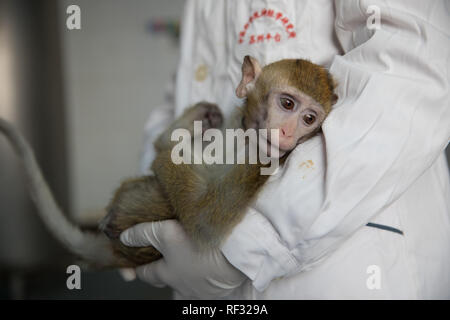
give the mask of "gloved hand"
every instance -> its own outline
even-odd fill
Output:
[[[244,274],[230,264],[219,250],[212,250],[205,252],[199,252],[176,220],[165,220],[151,223],[142,223],[126,230],[121,234],[120,239],[125,245],[134,247],[153,246],[162,253],[163,258],[147,265],[136,268],[137,275],[140,279],[157,287],[163,287],[167,285],[171,287],[184,298],[201,299],[213,299],[226,297],[242,284],[246,278]]]

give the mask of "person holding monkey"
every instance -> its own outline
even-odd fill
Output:
[[[283,299],[409,299],[450,298],[450,276],[446,268],[450,262],[450,188],[448,168],[443,152],[450,138],[449,81],[448,58],[450,51],[448,41],[450,26],[448,2],[392,1],[282,1],[187,0],[182,27],[181,54],[174,91],[173,105],[153,110],[146,129],[147,140],[142,167],[146,171],[154,157],[153,141],[174,117],[180,115],[189,106],[204,100],[216,103],[226,116],[242,103],[235,94],[241,75],[242,59],[249,54],[263,66],[282,59],[306,59],[327,67],[338,83],[336,91],[339,99],[323,124],[322,133],[297,146],[277,173],[270,177],[244,218],[232,231],[219,250],[199,254],[179,224],[173,220],[140,224],[122,233],[121,241],[128,246],[153,246],[164,255],[162,259],[136,269],[139,277],[155,286],[170,285],[178,298]]]

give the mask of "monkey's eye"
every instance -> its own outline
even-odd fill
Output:
[[[292,110],[294,108],[295,104],[291,99],[285,98],[280,98],[280,102],[282,107],[287,110]]]
[[[303,116],[303,120],[305,124],[309,126],[310,125],[311,125],[315,122],[316,118],[316,116],[312,114],[307,114]]]

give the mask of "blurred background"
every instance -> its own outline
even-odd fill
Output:
[[[61,206],[73,221],[84,226],[94,226],[99,219],[114,190],[122,179],[138,174],[145,122],[152,108],[163,103],[178,62],[178,28],[185,0],[34,0],[0,0],[0,116],[13,122],[32,144],[45,175]],[[6,140],[0,137],[0,299],[171,299],[170,289],[156,289],[138,280],[125,282],[117,271],[97,272],[82,272],[81,290],[68,290],[66,286],[66,267],[76,262],[46,231],[35,213],[27,191],[19,162]],[[81,10],[81,29],[69,30],[66,25],[68,5],[77,4]]]

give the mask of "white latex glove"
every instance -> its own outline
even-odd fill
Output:
[[[120,239],[126,246],[138,247],[153,246],[162,253],[163,258],[147,265],[136,268],[137,275],[140,279],[157,287],[169,286],[184,298],[201,299],[207,299],[224,298],[230,294],[243,283],[246,278],[244,274],[230,264],[219,250],[213,250],[205,252],[198,252],[177,220],[166,220],[150,223],[142,223],[126,230],[121,234]]]

